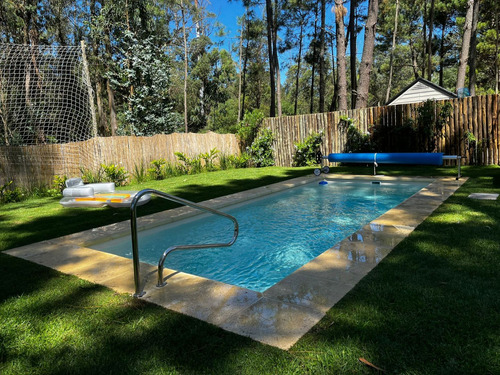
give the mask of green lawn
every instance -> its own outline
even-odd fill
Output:
[[[283,351],[219,329],[211,325],[114,292],[103,287],[0,253],[0,374],[125,374],[129,373],[154,374],[287,374],[376,373],[357,359],[362,357],[391,373],[420,374],[500,374],[500,201],[477,201],[466,198],[472,192],[500,192],[500,167],[464,167],[463,174],[471,178],[370,273],[289,351]],[[127,219],[128,209],[63,209],[55,198],[44,198],[0,206],[0,251],[6,249]],[[224,171],[185,176],[124,188],[136,191],[146,186],[182,196],[195,202],[311,173],[312,169],[263,168]],[[377,173],[397,175],[455,175],[453,168],[381,167]],[[174,206],[159,199],[155,204],[141,207],[141,215]],[[344,167],[332,169],[336,173],[371,174],[371,168]]]

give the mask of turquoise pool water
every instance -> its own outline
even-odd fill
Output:
[[[389,183],[373,184],[369,181],[357,182],[330,181],[327,185],[312,183],[222,209],[237,218],[240,226],[240,234],[235,244],[228,248],[176,251],[167,256],[165,267],[261,292],[278,282],[326,250],[426,186],[429,182]],[[232,221],[215,216],[202,215],[194,218],[139,232],[140,261],[156,265],[164,250],[173,245],[228,242],[232,237]],[[132,259],[131,240],[129,236],[92,246],[95,249]]]

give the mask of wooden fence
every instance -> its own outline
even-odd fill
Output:
[[[423,103],[393,106],[377,107],[328,113],[270,118],[265,119],[263,126],[271,129],[275,136],[274,144],[276,165],[283,166],[291,166],[295,152],[294,142],[302,141],[313,132],[324,132],[324,138],[322,151],[325,155],[334,152],[343,152],[346,142],[345,135],[338,126],[342,116],[346,116],[354,120],[354,125],[364,133],[371,130],[372,125],[393,128],[400,127],[409,119],[416,120],[416,109]],[[486,95],[436,102],[442,105],[449,102],[452,106],[452,112],[443,129],[443,134],[437,141],[435,152],[442,152],[449,155],[461,155],[464,159],[464,164],[500,164],[500,130],[499,125],[500,95]],[[471,132],[476,137],[476,147],[468,147],[465,137],[467,132]],[[398,138],[388,140],[389,144],[397,144]]]
[[[191,157],[217,148],[223,154],[239,154],[239,147],[235,134],[193,134],[177,133],[150,137],[99,137],[83,142],[60,144],[14,147],[10,146],[0,146],[0,185],[10,180],[14,180],[18,186],[31,187],[38,184],[50,184],[54,175],[79,176],[81,167],[96,169],[101,163],[122,165],[127,171],[131,172],[142,163],[147,167],[152,160],[162,158],[171,162],[176,162],[175,152],[182,152]],[[407,120],[416,118],[416,109],[423,104],[409,104],[396,106],[378,107],[347,111],[264,119],[263,126],[271,129],[276,139],[274,144],[276,165],[283,166],[291,166],[295,152],[294,143],[304,140],[310,133],[322,131],[325,135],[322,150],[325,155],[332,152],[343,152],[346,141],[345,133],[338,127],[342,116],[350,117],[362,132],[368,132],[373,125],[390,128],[401,127]],[[462,155],[464,164],[500,164],[500,95],[487,95],[437,102],[441,104],[448,102],[452,105],[451,115],[444,127],[444,135],[438,139],[435,151],[451,155]],[[465,136],[468,131],[477,139],[476,147],[468,147]],[[397,145],[399,140],[394,135],[388,144]]]
[[[17,147],[9,146],[0,146],[0,185],[10,180],[14,180],[17,186],[30,187],[43,184],[51,184],[54,175],[65,175],[69,177],[81,176],[80,168],[84,167],[95,171],[101,163],[108,164],[118,164],[126,169],[129,173],[142,163],[148,168],[150,161],[162,158],[170,162],[178,162],[173,152],[181,152],[191,157],[207,152],[215,147],[222,154],[232,155],[239,154],[239,147],[235,134],[218,134],[209,132],[204,134],[186,133],[177,133],[165,135],[156,135],[152,137],[129,137],[125,136],[109,137],[97,137],[87,141],[61,144],[26,146]]]

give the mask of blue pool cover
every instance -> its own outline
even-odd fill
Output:
[[[373,163],[375,162],[379,164],[409,164],[432,165],[443,165],[443,153],[333,153],[328,156],[329,162],[360,163]]]

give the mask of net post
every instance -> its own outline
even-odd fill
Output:
[[[88,64],[86,54],[86,45],[84,40],[82,40],[81,43],[82,58],[85,83],[86,82],[89,99],[89,103],[91,108],[91,112],[93,129],[93,137],[97,137],[97,122],[96,118],[94,102],[92,86],[91,85],[90,76],[88,68]]]

